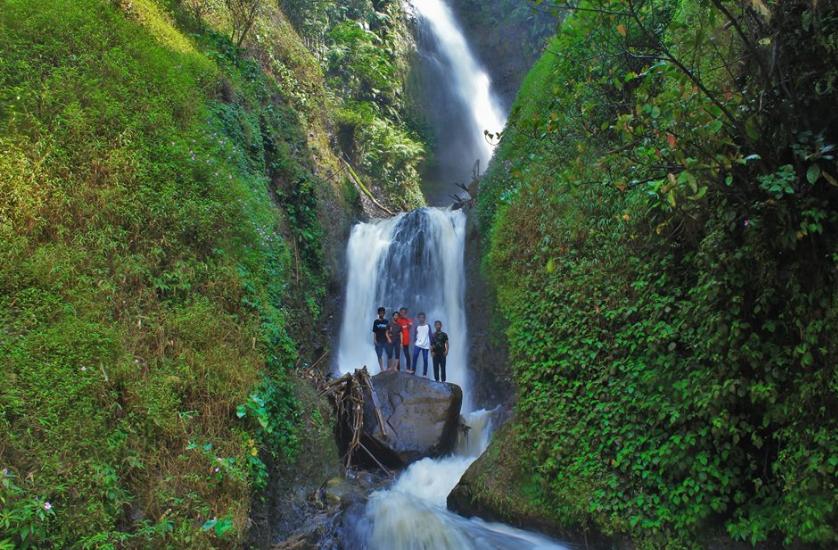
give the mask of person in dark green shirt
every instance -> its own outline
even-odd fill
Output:
[[[446,382],[446,364],[449,347],[449,342],[448,335],[442,331],[442,322],[438,320],[433,324],[435,329],[431,339],[431,348],[433,364],[434,377],[436,381]]]

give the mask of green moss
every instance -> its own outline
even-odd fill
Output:
[[[425,158],[425,144],[419,122],[415,118],[406,88],[411,52],[411,39],[401,1],[389,0],[372,4],[340,0],[319,0],[302,4],[295,0],[283,0],[281,4],[300,33],[312,44],[312,48],[323,62],[327,87],[335,99],[334,121],[341,153],[373,188],[378,200],[396,209],[409,209],[425,204],[420,187],[419,169]]]
[[[520,501],[544,508],[558,525],[630,537],[640,547],[699,546],[711,530],[754,544],[772,539],[828,545],[835,542],[835,419],[828,412],[837,403],[834,330],[838,319],[835,289],[837,198],[819,171],[836,172],[834,160],[817,156],[835,142],[833,109],[813,86],[835,72],[820,62],[835,58],[835,22],[817,7],[776,8],[770,21],[746,31],[761,37],[764,31],[795,56],[787,66],[789,81],[763,80],[755,58],[743,62],[742,45],[712,7],[691,2],[661,1],[646,4],[638,19],[592,12],[574,12],[524,83],[494,162],[479,191],[479,215],[489,247],[483,262],[497,289],[500,307],[507,320],[510,355],[519,391],[516,428],[519,470],[533,473],[532,481],[521,479]],[[814,41],[802,38],[815,20],[822,24]],[[648,61],[675,55],[689,74],[672,62]],[[732,75],[725,69],[739,63],[755,63]],[[500,509],[527,506],[498,501]]]
[[[515,432],[518,428],[515,422],[509,422],[494,434],[492,444],[489,448],[468,470],[458,486],[456,498],[468,500],[466,508],[475,515],[532,529],[548,529],[559,522],[552,509],[543,505],[541,497],[541,484],[526,471],[520,458],[523,453],[519,446]]]
[[[235,546],[245,536],[253,491],[266,483],[265,456],[281,462],[296,460],[303,417],[290,367],[300,359],[294,336],[312,333],[327,279],[322,238],[323,205],[337,189],[314,173],[330,160],[313,161],[319,119],[291,109],[302,93],[237,51],[209,25],[190,35],[178,26],[189,19],[161,3],[141,1],[120,8],[107,1],[60,1],[52,2],[5,2],[0,14],[0,58],[0,259],[0,364],[7,379],[0,389],[0,462],[5,469],[0,487],[0,541],[14,545],[69,547],[166,544],[181,547]],[[298,55],[286,61],[310,94],[323,93],[311,65]],[[278,56],[289,49],[287,44],[271,51]]]

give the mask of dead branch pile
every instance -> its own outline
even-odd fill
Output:
[[[328,397],[334,408],[337,420],[337,435],[339,440],[347,446],[343,458],[345,467],[349,468],[357,450],[362,450],[388,475],[392,474],[362,442],[364,427],[364,407],[367,394],[371,396],[373,402],[380,433],[383,438],[387,439],[385,424],[378,403],[377,397],[367,369],[363,367],[329,382],[322,387],[320,393]]]

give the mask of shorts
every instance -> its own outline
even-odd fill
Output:
[[[388,354],[388,359],[398,359],[400,354],[400,345],[398,341],[391,343],[386,345],[386,349]]]
[[[388,359],[391,357],[390,352],[390,345],[387,343],[378,344],[380,343],[375,343],[375,349],[377,357],[381,359],[383,354],[387,354]]]

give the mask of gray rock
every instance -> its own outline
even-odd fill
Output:
[[[398,468],[425,457],[435,457],[450,453],[456,445],[460,410],[462,403],[462,389],[457,385],[432,381],[424,377],[397,372],[384,372],[371,377],[376,396],[366,396],[364,415],[364,437],[361,442],[385,465]],[[375,408],[376,400],[385,425],[380,424]]]

